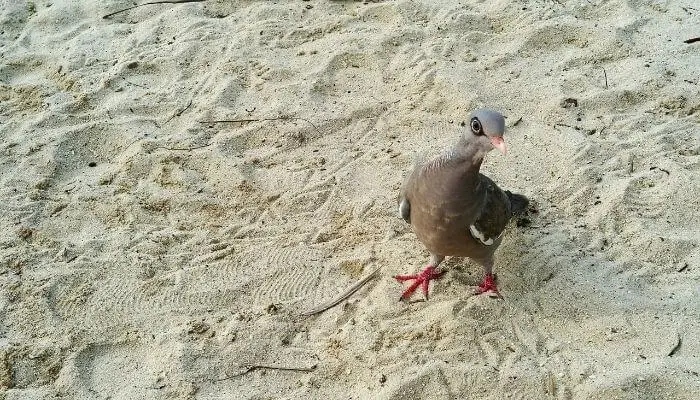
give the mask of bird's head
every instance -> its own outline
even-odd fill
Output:
[[[468,131],[464,133],[468,140],[472,141],[476,140],[483,149],[484,153],[496,148],[505,155],[507,151],[505,143],[503,139],[503,135],[505,131],[505,119],[499,112],[488,109],[477,109],[471,113],[469,122]]]

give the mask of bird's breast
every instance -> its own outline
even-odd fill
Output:
[[[432,253],[445,256],[467,256],[478,250],[479,244],[469,235],[469,227],[475,220],[484,204],[484,197],[479,189],[480,182],[477,174],[467,170],[463,171],[457,168],[439,168],[423,170],[413,182],[409,192],[409,200],[411,205],[410,220],[414,231],[419,239]]]
[[[426,247],[431,253],[447,256],[468,256],[478,245],[468,233],[468,227],[474,221],[469,221],[468,215],[463,208],[461,211],[453,208],[448,205],[443,204],[442,207],[418,207],[414,210],[412,210],[411,223],[418,238]]]

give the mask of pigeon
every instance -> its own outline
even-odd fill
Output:
[[[502,235],[511,217],[526,210],[529,201],[525,196],[500,189],[491,179],[479,172],[483,159],[490,150],[497,149],[505,156],[507,150],[503,137],[505,129],[505,119],[499,112],[488,109],[478,109],[471,113],[468,125],[464,122],[457,143],[432,160],[416,165],[402,186],[399,197],[399,215],[411,225],[417,237],[430,252],[430,262],[417,274],[400,274],[393,277],[400,282],[413,281],[402,293],[400,299],[408,299],[419,286],[427,300],[429,282],[441,276],[443,272],[438,272],[438,267],[445,257],[467,257],[484,267],[484,278],[475,290],[477,294],[489,292],[501,298],[493,275],[494,253],[502,241]]]

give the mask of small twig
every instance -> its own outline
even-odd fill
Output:
[[[176,113],[176,116],[181,116],[186,110],[190,108],[193,103],[193,100],[190,100],[187,106],[180,111]]]
[[[117,14],[137,8],[144,6],[150,5],[165,4],[177,4],[184,3],[199,2],[203,2],[207,0],[161,0],[159,1],[154,1],[136,5],[123,9],[113,12],[102,17],[104,19],[108,19],[113,16]]]
[[[556,123],[554,124],[555,128],[558,126],[562,126],[571,128],[577,130],[581,130],[581,128],[577,126],[574,126],[562,123]]]
[[[669,357],[673,356],[680,348],[682,343],[682,339],[680,333],[678,333],[677,336],[677,340],[676,344],[671,350],[668,354]]]
[[[147,89],[147,87],[146,86],[134,83],[125,79],[124,80],[125,82],[134,86],[141,87],[139,88]]]
[[[631,156],[629,159],[628,164],[628,173],[630,174],[634,173],[635,167],[635,161],[634,157]]]
[[[190,108],[193,102],[193,100],[190,100],[187,106],[185,107],[181,110],[172,115],[169,119],[164,122],[167,123],[173,119],[173,118],[181,116],[186,110]]]
[[[604,67],[603,69],[605,80],[605,88],[608,89],[608,82],[607,73]]]
[[[203,124],[208,124],[231,123],[242,123],[259,122],[266,121],[289,120],[300,120],[306,122],[312,126],[318,133],[322,135],[321,131],[319,129],[314,123],[307,119],[302,117],[280,116],[281,117],[263,118],[250,118],[242,119],[222,120],[198,121]]]
[[[378,267],[372,272],[368,275],[353,285],[344,292],[335,298],[327,302],[317,306],[309,310],[302,313],[303,316],[308,316],[320,313],[329,309],[337,305],[349,297],[361,288],[368,282],[375,277],[376,277],[381,267]]]
[[[659,167],[653,166],[649,168],[651,169],[649,170],[658,170],[667,174],[668,175],[670,175],[670,171],[667,170]]]
[[[520,117],[514,122],[512,126],[514,127],[518,125],[521,121],[522,123],[523,118],[522,116]]]
[[[686,261],[683,266],[678,269],[677,272],[680,273],[684,271],[688,268],[688,264]]]
[[[689,44],[700,41],[700,37],[694,37],[696,38],[692,38],[685,40],[684,39],[684,43]]]
[[[174,151],[190,151],[199,149],[207,147],[211,145],[211,142],[210,144],[206,144],[204,145],[187,148],[183,148],[169,147],[161,146],[153,147],[153,150],[158,149],[162,149]]]
[[[247,366],[245,370],[237,374],[216,379],[213,381],[216,382],[226,380],[245,375],[256,370],[262,369],[275,370],[287,371],[306,372],[312,372],[316,369],[317,365],[315,364],[309,367],[291,367],[285,366],[265,365],[259,364],[261,365],[255,365]]]

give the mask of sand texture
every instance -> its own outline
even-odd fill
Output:
[[[135,4],[125,0],[7,0],[0,3],[0,399],[700,399],[700,44],[683,41],[700,35],[700,6],[695,0],[373,1],[215,1],[144,6],[105,19],[101,16]],[[390,276],[420,269],[429,255],[397,213],[397,191],[418,154],[429,155],[454,142],[470,110],[486,105],[507,116],[509,154],[489,153],[481,170],[503,187],[529,196],[538,211],[509,226],[494,266],[503,300],[471,295],[483,272],[468,259],[448,259],[444,278],[432,284],[430,301],[397,302],[402,287]],[[378,267],[380,275],[335,308],[311,317],[301,313],[330,299]]]

